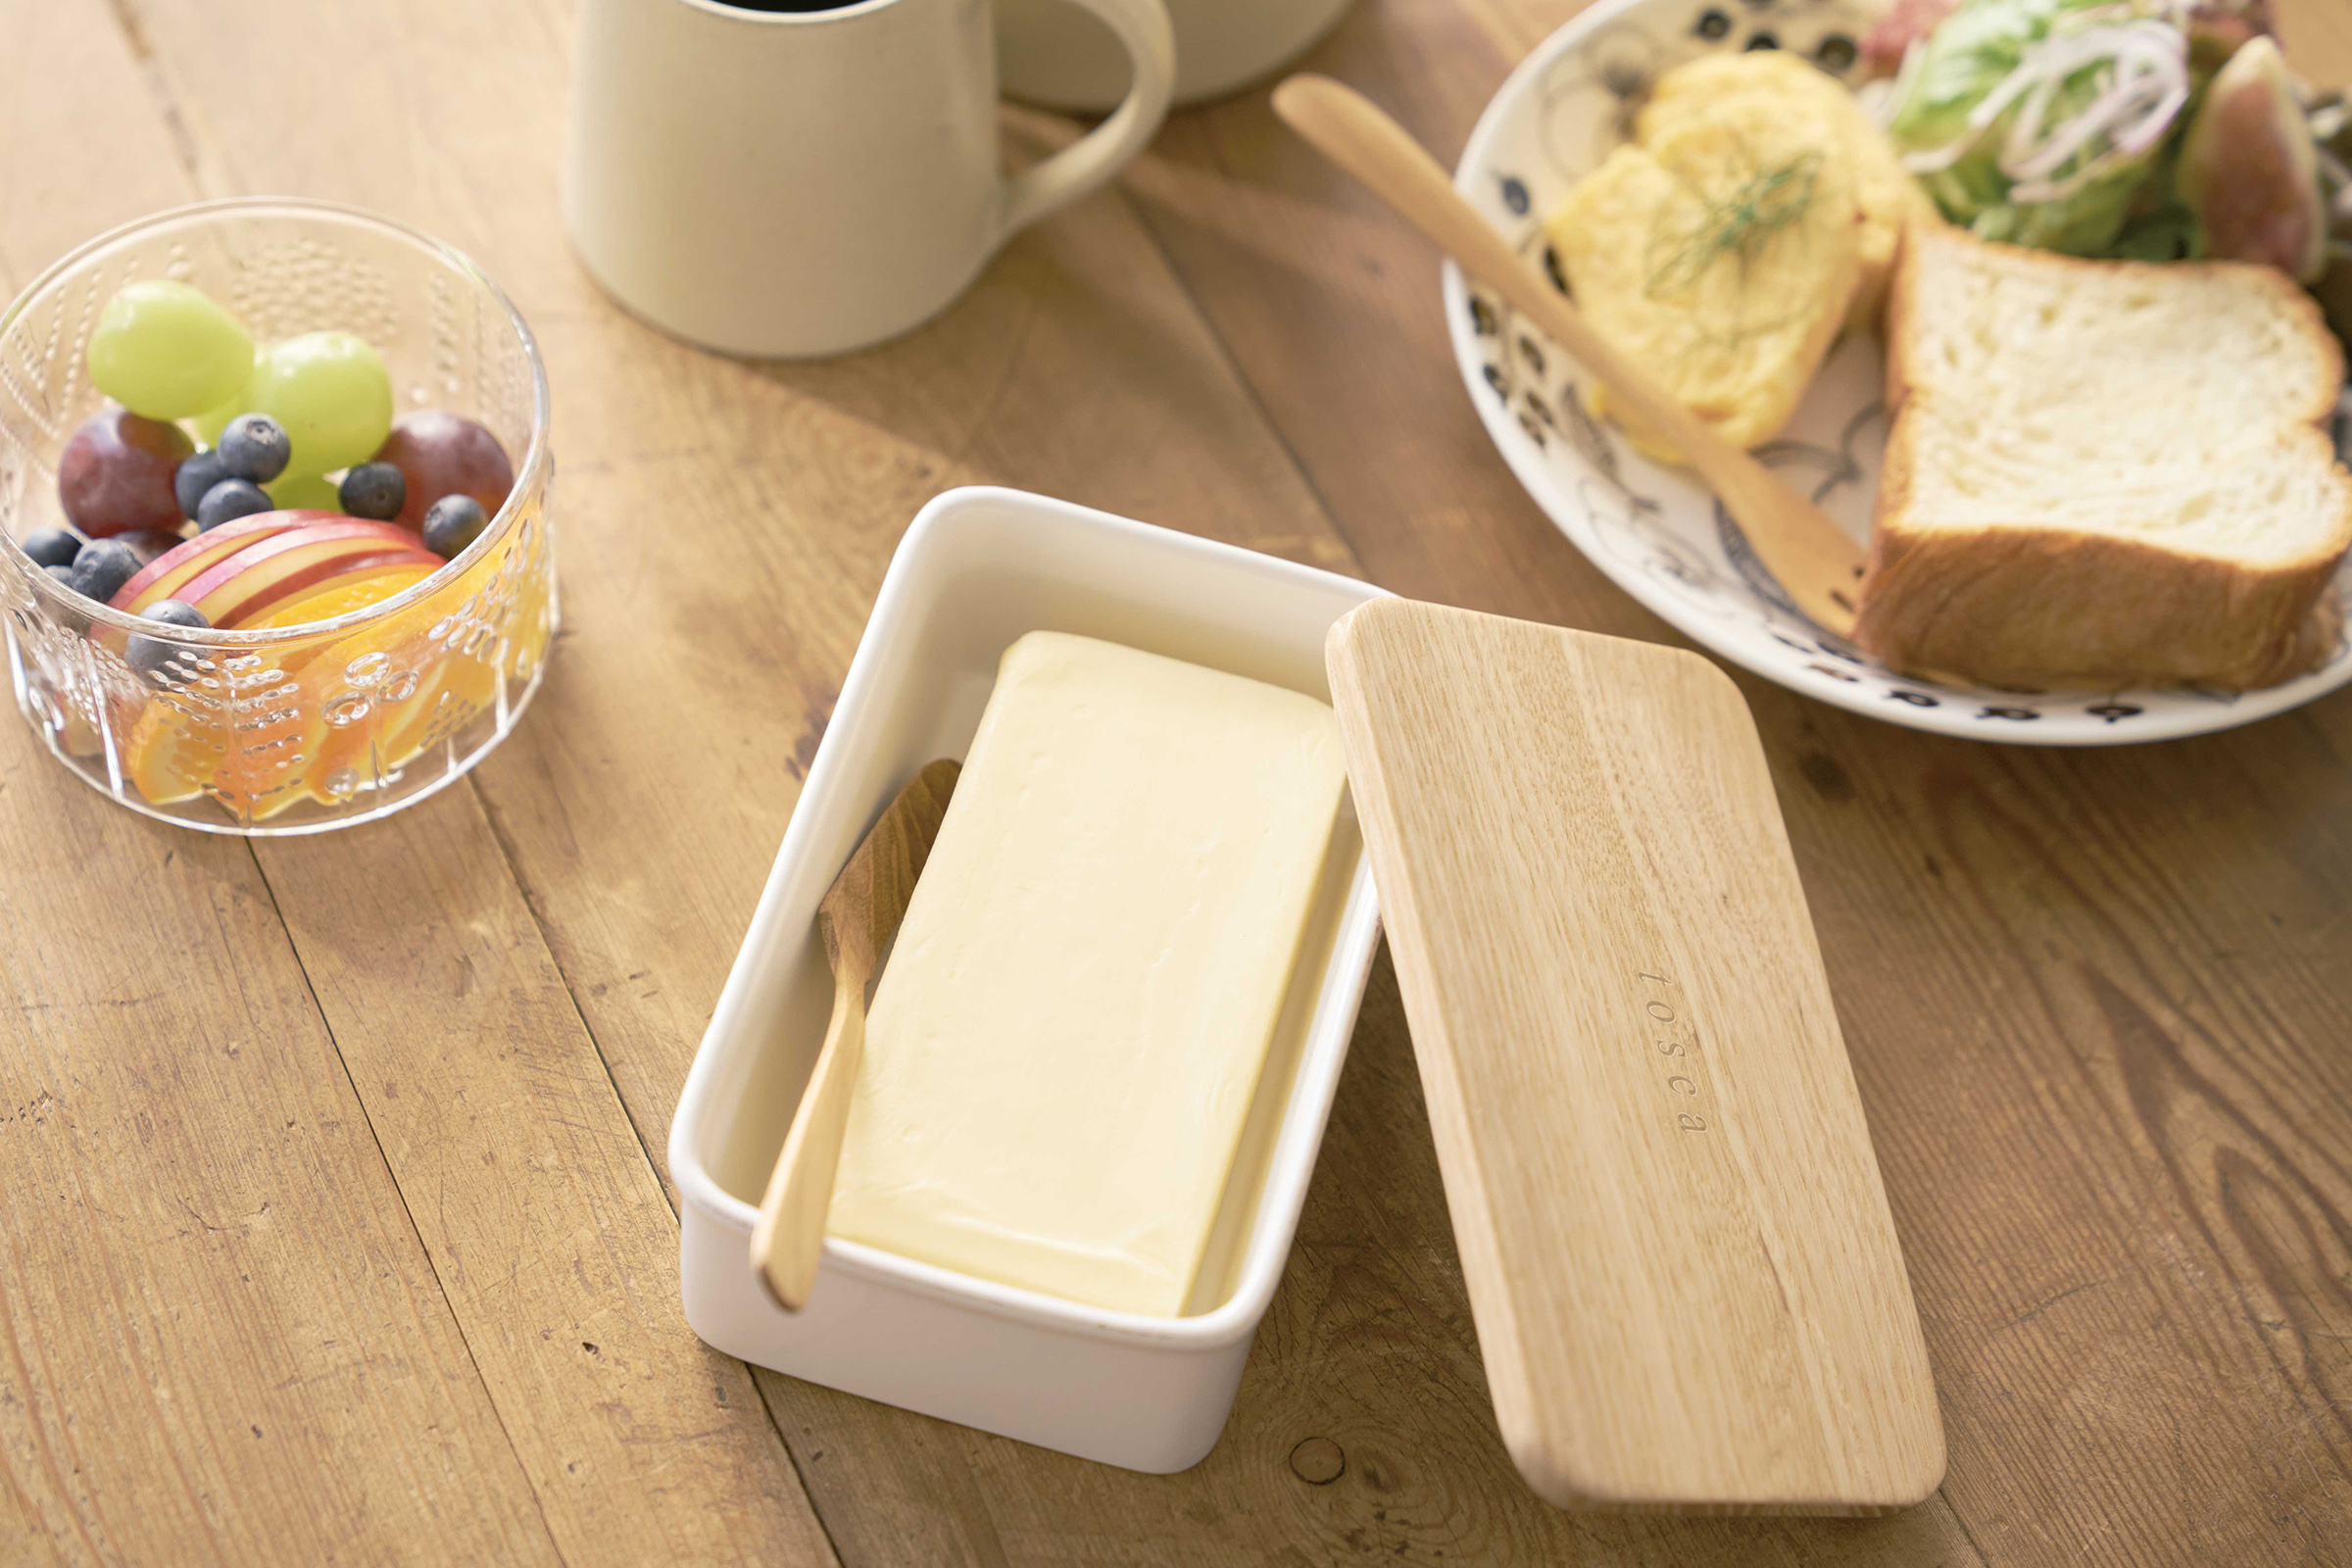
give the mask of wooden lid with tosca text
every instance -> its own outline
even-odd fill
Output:
[[[1739,689],[1710,662],[1687,652],[1399,600],[1376,599],[1335,625],[1326,650],[1331,685],[1416,1053],[1492,1396],[1504,1441],[1531,1488],[1560,1505],[1695,1511],[1880,1512],[1919,1502],[1940,1483],[1945,1447],[1917,1313],[1802,890],[1756,730]]]

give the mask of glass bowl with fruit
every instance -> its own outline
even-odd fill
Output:
[[[461,253],[391,220],[330,204],[278,199],[214,202],[156,215],[94,240],[50,268],[0,318],[0,583],[11,678],[19,706],[54,756],[96,788],[144,814],[211,831],[263,835],[314,832],[382,815],[459,777],[507,734],[537,689],[558,615],[548,493],[548,387],[533,337],[505,295]]]

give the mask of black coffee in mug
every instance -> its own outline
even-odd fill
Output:
[[[723,9],[761,13],[815,13],[844,9],[862,0],[713,0]]]

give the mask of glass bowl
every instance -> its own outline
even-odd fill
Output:
[[[533,336],[505,295],[465,255],[412,228],[355,209],[296,199],[236,199],[169,210],[98,237],[52,266],[0,316],[0,594],[11,679],[19,707],[53,756],[86,782],[134,811],[200,830],[260,836],[312,833],[372,819],[418,800],[460,777],[510,731],[538,688],[559,613],[547,503],[549,388]],[[126,281],[163,276],[192,283],[241,318],[257,344],[328,327],[359,333],[390,368],[398,414],[432,408],[471,417],[493,431],[515,464],[514,488],[478,539],[458,557],[397,595],[332,618],[270,630],[189,630],[127,615],[72,592],[31,562],[18,541],[65,519],[57,495],[57,460],[70,435],[108,401],[89,384],[84,350],[102,305]],[[168,645],[162,667],[140,675],[122,658],[134,632]]]

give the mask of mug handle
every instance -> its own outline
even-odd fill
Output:
[[[1091,133],[1003,184],[999,241],[1102,185],[1139,153],[1159,128],[1170,103],[1175,65],[1172,25],[1163,0],[1076,0],[1112,28],[1129,55],[1133,78],[1127,94],[1114,112]]]

